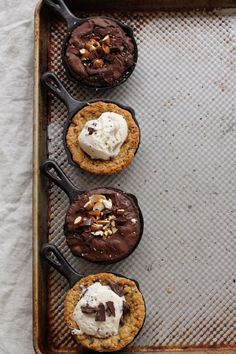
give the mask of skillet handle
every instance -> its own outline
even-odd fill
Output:
[[[67,6],[66,5],[63,0],[44,0],[44,2],[43,3],[48,6],[53,10],[59,14],[65,21],[67,24],[68,30],[70,31],[79,21],[79,19],[71,13]]]
[[[55,73],[51,72],[45,72],[42,76],[41,80],[44,85],[54,94],[62,101],[64,102],[68,109],[69,115],[73,116],[83,105],[81,102],[73,98],[66,89]]]
[[[55,245],[45,244],[44,244],[42,248],[41,252],[43,259],[61,274],[67,279],[70,285],[70,287],[73,287],[80,279],[84,277],[84,275],[77,273],[75,270],[69,263],[59,250]]]
[[[41,171],[52,181],[66,193],[70,200],[70,202],[73,202],[74,200],[78,195],[84,193],[80,191],[79,191],[69,179],[65,174],[63,171],[55,161],[51,160],[47,160],[42,164],[41,168]]]
[[[131,197],[135,203],[136,204],[138,205],[138,201],[137,197],[133,194],[129,193],[126,194]]]

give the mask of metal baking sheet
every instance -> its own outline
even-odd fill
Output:
[[[36,353],[74,353],[78,350],[63,321],[63,300],[68,287],[66,280],[56,272],[41,265],[39,257],[40,246],[46,240],[58,246],[75,268],[84,273],[104,271],[114,271],[138,279],[147,304],[147,315],[145,327],[127,351],[150,351],[236,349],[236,263],[235,259],[236,243],[236,30],[236,9],[186,10],[159,11],[161,3],[146,2],[146,9],[132,1],[127,3],[127,11],[118,11],[113,4],[103,3],[106,10],[101,11],[101,4],[73,2],[74,10],[82,16],[103,15],[113,16],[133,27],[139,50],[138,64],[133,74],[125,84],[113,90],[96,93],[80,88],[66,78],[61,61],[60,51],[66,28],[62,21],[40,6],[36,12],[34,164],[34,342]],[[139,246],[131,256],[115,265],[105,266],[91,264],[72,255],[67,247],[63,231],[64,218],[69,203],[65,194],[52,184],[47,190],[46,180],[39,175],[39,165],[48,157],[56,160],[76,185],[84,189],[100,186],[111,186],[120,188],[137,196],[144,215],[145,225],[144,235]],[[66,118],[66,107],[53,96],[48,97],[39,88],[40,75],[47,69],[54,71],[61,78],[72,95],[78,99],[109,98],[123,102],[135,109],[142,133],[141,147],[131,166],[120,174],[112,176],[94,176],[68,165],[62,142],[63,125]]]

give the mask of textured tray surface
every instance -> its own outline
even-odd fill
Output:
[[[236,75],[236,16],[214,12],[204,12],[168,13],[105,13],[122,20],[133,27],[139,48],[138,64],[131,78],[123,85],[109,92],[95,93],[80,89],[66,79],[59,55],[66,27],[60,22],[52,21],[49,49],[49,69],[57,73],[71,93],[82,101],[101,96],[117,100],[134,107],[142,132],[141,146],[132,165],[125,171],[113,177],[96,177],[68,165],[62,142],[63,125],[67,115],[65,106],[57,99],[51,96],[49,103],[50,112],[48,131],[49,157],[58,161],[74,183],[84,189],[107,184],[136,194],[144,214],[145,228],[143,239],[136,251],[126,260],[112,266],[97,266],[73,257],[67,247],[63,233],[64,217],[69,204],[66,195],[53,185],[50,191],[49,240],[58,246],[73,265],[82,272],[114,271],[138,278],[148,307],[145,327],[131,347],[150,347],[219,346],[236,344],[236,314],[235,310],[236,296],[235,253],[236,217],[236,133],[235,129]],[[63,322],[63,298],[68,287],[65,280],[54,270],[49,275],[49,341],[54,348],[76,348]]]

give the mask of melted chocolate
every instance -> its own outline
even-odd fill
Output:
[[[121,191],[105,188],[98,188],[86,192],[77,198],[70,206],[67,213],[65,225],[65,233],[67,238],[67,242],[73,254],[95,262],[115,262],[120,260],[131,253],[138,243],[141,236],[141,224],[139,210],[136,204],[131,197]],[[117,209],[125,209],[124,216],[127,221],[116,224],[117,231],[106,239],[92,235],[89,227],[80,227],[73,222],[77,217],[87,215],[84,206],[88,201],[90,196],[96,194],[101,194],[112,200],[114,214]]]
[[[133,65],[134,63],[134,47],[132,38],[128,36],[120,26],[115,22],[111,20],[98,17],[94,17],[87,20],[76,28],[72,33],[66,50],[66,62],[73,75],[80,81],[87,85],[96,87],[111,86],[119,83]],[[94,50],[87,54],[88,56],[87,60],[82,60],[82,56],[81,51],[91,39],[96,40],[99,45],[96,50]],[[110,36],[108,43],[104,42],[103,40],[106,36]]]

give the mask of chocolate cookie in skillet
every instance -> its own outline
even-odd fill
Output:
[[[80,191],[72,184],[57,164],[53,161],[48,160],[42,166],[42,170],[46,176],[64,190],[69,197],[71,203],[68,209],[65,220],[64,230],[68,246],[74,255],[85,259],[92,262],[114,263],[123,259],[132,253],[139,243],[143,232],[143,218],[136,197],[117,189],[104,187],[96,188],[86,191]]]
[[[109,19],[96,17],[89,19],[81,25],[74,29],[69,40],[65,55],[65,60],[70,70],[77,79],[90,86],[101,87],[106,86],[110,87],[116,85],[126,77],[127,73],[134,64],[135,60],[134,55],[134,46],[133,41],[117,23]]]
[[[45,260],[67,278],[71,288],[67,292],[64,303],[64,319],[73,336],[77,343],[88,349],[100,352],[114,352],[123,349],[135,339],[141,330],[145,320],[146,312],[145,303],[137,281],[123,276],[112,273],[99,273],[86,276],[80,274],[75,271],[57,248],[53,245],[45,244],[42,249],[42,255]]]
[[[126,81],[133,71],[137,61],[138,52],[132,29],[128,26],[112,18],[99,16],[86,18],[78,18],[73,15],[62,0],[43,0],[45,4],[61,15],[67,24],[68,32],[64,42],[62,53],[63,62],[69,78],[73,78],[80,84],[86,87],[95,88],[109,88],[117,86]]]

